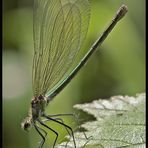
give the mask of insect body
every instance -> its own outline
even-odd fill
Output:
[[[53,115],[47,116],[45,113],[45,109],[50,102],[72,79],[84,65],[97,48],[102,43],[119,20],[124,16],[127,11],[127,7],[124,5],[120,8],[116,15],[113,19],[111,23],[98,39],[96,41],[89,50],[79,63],[74,70],[70,70],[70,68],[73,64],[81,48],[87,33],[89,23],[90,15],[90,5],[88,0],[34,0],[33,28],[34,42],[34,48],[33,69],[32,74],[33,92],[34,96],[31,102],[31,106],[28,117],[23,121],[21,125],[24,130],[28,131],[30,127],[34,126],[36,130],[42,138],[40,145],[41,148],[43,147],[47,133],[46,131],[42,129],[39,125],[43,126],[55,134],[55,140],[52,147],[55,147],[57,140],[58,136],[58,132],[46,125],[41,118],[45,118],[47,120],[56,122],[65,127],[68,133],[73,139],[74,147],[76,148],[76,144],[73,131],[71,127],[65,124],[62,119],[59,118],[59,116],[64,116],[61,114],[57,115]],[[70,113],[66,115],[71,115]]]

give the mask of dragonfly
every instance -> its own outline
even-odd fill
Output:
[[[34,52],[32,74],[33,97],[31,101],[31,105],[28,116],[24,120],[21,124],[22,128],[27,132],[32,127],[34,127],[42,139],[39,147],[43,148],[46,138],[47,132],[40,127],[40,125],[44,127],[55,134],[55,139],[53,143],[53,147],[56,146],[59,133],[55,130],[50,127],[44,122],[42,118],[46,119],[48,121],[52,121],[57,123],[66,128],[70,136],[72,137],[75,148],[77,147],[75,142],[74,133],[71,127],[65,124],[62,119],[58,118],[63,114],[51,115],[46,115],[45,110],[48,105],[53,99],[53,98],[63,90],[86,63],[91,56],[98,48],[106,38],[117,23],[117,22],[123,18],[127,11],[127,5],[122,5],[117,12],[111,22],[102,34],[94,43],[75,68],[72,71],[71,68],[81,50],[86,37],[89,25],[90,17],[90,4],[88,0],[34,0],[33,15],[33,30],[34,48]]]

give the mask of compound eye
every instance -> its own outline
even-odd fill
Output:
[[[29,130],[31,127],[31,122],[25,121],[26,122],[22,122],[21,126],[25,131],[29,131]]]
[[[28,130],[29,126],[30,128],[30,123],[25,123],[24,125],[24,129],[27,130]]]

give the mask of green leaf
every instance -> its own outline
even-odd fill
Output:
[[[87,122],[81,126],[86,129],[87,132],[85,132],[89,140],[85,138],[83,133],[79,132],[75,133],[75,139],[77,147],[83,147],[85,144],[85,148],[99,148],[103,147],[107,148],[128,147],[141,148],[145,147],[145,94],[143,93],[141,94],[137,94],[136,97],[122,96],[114,96],[109,99],[109,100],[102,99],[96,100],[91,103],[89,103],[73,106],[76,108],[84,111],[92,115],[96,118],[96,121]],[[68,143],[68,147],[74,147],[73,141],[70,137],[70,142]],[[66,144],[62,143],[59,147]]]

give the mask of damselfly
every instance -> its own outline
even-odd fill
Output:
[[[33,23],[34,47],[33,67],[32,72],[33,93],[34,95],[31,102],[31,106],[28,117],[23,121],[21,125],[24,130],[28,130],[32,126],[34,126],[36,130],[42,138],[42,142],[40,143],[40,147],[43,147],[47,133],[46,131],[42,129],[39,125],[43,126],[55,134],[55,139],[53,143],[53,148],[56,145],[58,137],[58,132],[46,125],[42,119],[41,121],[41,117],[47,120],[53,121],[65,127],[69,132],[73,139],[74,147],[76,147],[76,144],[73,131],[71,127],[65,124],[63,121],[56,118],[58,115],[47,116],[45,113],[45,109],[49,103],[72,79],[84,65],[90,57],[102,43],[119,20],[125,15],[127,11],[127,7],[124,5],[121,6],[113,19],[111,23],[98,39],[96,41],[89,50],[76,67],[75,69],[69,72],[69,70],[73,63],[80,50],[85,39],[89,24],[90,14],[90,5],[88,0],[34,0]],[[45,137],[43,134],[44,131]]]

